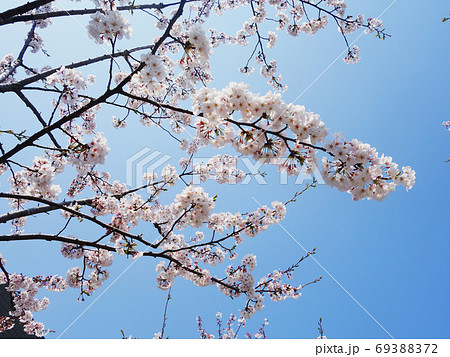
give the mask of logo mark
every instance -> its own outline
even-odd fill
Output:
[[[132,187],[137,187],[146,184],[142,176],[146,173],[151,173],[162,167],[162,166],[173,157],[167,154],[163,155],[160,151],[150,149],[152,148],[145,147],[136,153],[126,160],[126,182],[127,186]]]

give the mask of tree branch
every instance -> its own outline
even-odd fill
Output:
[[[127,56],[131,53],[142,50],[154,48],[152,43],[151,45],[147,45],[136,47],[135,48],[114,53],[113,55],[109,54],[104,55],[70,64],[64,66],[65,68],[72,69],[81,67],[85,66],[106,60],[110,59],[111,57],[115,58],[118,57]],[[19,81],[2,85],[0,85],[0,93],[3,93],[11,91],[15,91],[22,88],[27,85],[43,79],[54,73],[62,67],[57,67],[35,75],[31,76]]]
[[[10,24],[18,22],[22,22],[52,18],[92,14],[103,11],[102,9],[96,8],[89,9],[77,9],[73,10],[53,11],[45,13],[37,14],[31,14],[12,17],[5,19],[0,19],[0,26],[3,25]],[[166,4],[162,3],[156,4],[157,3],[138,5],[118,6],[116,10],[120,11],[143,10],[154,9],[158,9],[160,10],[172,6],[177,5],[181,2],[175,2]],[[188,0],[186,2],[198,1],[196,0]]]
[[[85,205],[90,206],[95,198],[87,198],[79,200],[63,201],[56,204],[58,205],[49,206],[49,205],[30,208],[4,214],[0,216],[0,223],[5,223],[13,219],[30,216],[36,214],[50,212],[61,208],[58,206]],[[129,190],[117,195],[112,196],[119,199],[127,195],[149,187],[151,186],[155,187],[157,185],[164,183],[164,181],[157,181],[157,182],[146,184]],[[192,175],[192,172],[184,172],[179,175],[180,177]]]
[[[49,234],[39,233],[33,234],[22,234],[4,235],[0,236],[0,242],[13,241],[38,240],[53,241],[57,241],[65,243],[69,243],[83,246],[87,246],[100,249],[104,249],[112,252],[116,252],[115,248],[110,246],[93,242],[81,240],[80,239],[68,237]]]
[[[20,15],[27,12],[52,2],[55,0],[36,0],[12,9],[6,11],[2,13],[0,13],[0,23],[1,25],[3,21],[6,21],[11,18],[15,16]]]
[[[43,126],[45,128],[47,125],[45,121],[42,117],[40,113],[27,97],[22,93],[22,92],[18,91],[16,93],[18,96],[35,115],[39,121]],[[49,132],[48,135],[51,140],[56,147],[60,149],[61,149],[61,147],[51,132]]]
[[[24,44],[16,60],[12,62],[8,69],[4,71],[4,72],[0,74],[0,82],[2,82],[6,80],[16,69],[18,66],[22,65],[23,59],[23,57],[27,49],[34,37],[34,33],[36,26],[36,22],[34,22],[28,34]]]
[[[60,209],[57,205],[51,206],[47,205],[43,206],[35,207],[18,211],[12,212],[7,213],[0,216],[0,223],[5,223],[11,220],[19,218],[24,217],[30,216],[35,214],[44,213]],[[94,199],[88,199],[68,201],[63,201],[57,204],[60,206],[83,205],[90,205]]]
[[[68,212],[73,215],[87,220],[92,222],[108,230],[121,235],[138,241],[148,246],[154,246],[153,244],[148,242],[139,236],[124,231],[101,221],[96,218],[83,213],[68,207],[45,199],[27,195],[22,195],[7,193],[0,193],[0,198],[5,198],[20,199],[34,201],[42,203],[51,206],[55,207],[55,209],[61,209]]]

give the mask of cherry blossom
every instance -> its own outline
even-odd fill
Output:
[[[0,216],[0,223],[10,222],[12,233],[0,236],[1,242],[38,240],[58,242],[62,258],[70,259],[70,268],[55,275],[31,276],[7,271],[6,259],[0,254],[0,284],[5,284],[14,302],[9,316],[0,316],[0,332],[10,329],[19,320],[27,333],[42,336],[50,331],[34,319],[34,314],[50,306],[48,297],[36,298],[40,288],[60,293],[69,288],[78,290],[80,302],[95,294],[109,278],[114,260],[156,258],[156,287],[168,291],[180,277],[199,287],[210,287],[237,301],[241,317],[232,315],[222,328],[222,315],[218,313],[219,338],[235,338],[248,319],[269,303],[300,298],[306,286],[320,282],[320,277],[302,284],[289,281],[300,263],[315,253],[314,248],[294,264],[258,276],[257,262],[262,262],[241,243],[247,240],[259,245],[261,234],[284,219],[288,208],[304,191],[247,209],[238,206],[230,212],[219,210],[221,197],[214,192],[213,184],[236,185],[252,174],[238,168],[239,157],[245,156],[264,165],[271,165],[291,176],[302,171],[312,174],[319,168],[326,184],[352,195],[353,200],[372,199],[381,201],[399,185],[409,190],[415,185],[415,171],[409,166],[399,167],[390,156],[380,154],[371,145],[337,135],[331,140],[329,130],[320,115],[299,104],[286,102],[282,93],[286,90],[276,52],[279,34],[285,31],[295,41],[335,24],[347,49],[346,63],[356,63],[360,59],[358,46],[350,47],[347,36],[358,30],[385,39],[387,35],[380,19],[347,15],[347,4],[342,0],[288,2],[284,0],[182,1],[149,4],[144,1],[108,0],[76,0],[79,6],[64,14],[50,3],[21,12],[20,8],[12,9],[16,14],[7,19],[0,19],[0,26],[25,22],[30,29],[19,54],[5,53],[0,61],[0,92],[17,95],[40,127],[17,132],[2,126],[2,131],[10,140],[1,143],[0,174],[5,179],[0,197],[7,200],[12,210]],[[171,140],[181,151],[178,163],[167,164],[154,172],[140,173],[142,184],[130,187],[107,171],[114,142],[102,132],[105,107],[114,110],[111,124],[128,138],[134,138],[127,131],[136,121],[143,125],[142,130],[154,130]],[[55,66],[34,65],[25,52],[46,54],[44,27],[58,30],[56,18],[68,19],[70,14],[84,16],[87,34],[98,45],[108,42],[108,53]],[[214,83],[214,55],[227,45],[241,46],[250,55],[237,66],[242,73],[261,76],[269,87],[261,93],[251,92],[249,84],[232,82],[220,87]],[[136,47],[128,45],[136,18],[134,12],[145,14],[157,36]],[[229,34],[229,28],[211,28],[215,18],[240,7],[246,7],[248,18]],[[56,232],[43,225],[38,233],[29,232],[27,217],[49,214],[60,227]],[[88,234],[72,230],[74,220],[97,228],[96,233]],[[202,338],[214,338],[202,328],[200,317],[197,324]],[[259,331],[250,337],[265,338],[265,321]],[[48,96],[37,104],[30,91]],[[211,149],[222,150],[200,160],[202,153]],[[237,321],[237,331],[231,327]]]
[[[100,44],[104,42],[114,41],[116,39],[122,39],[123,37],[130,38],[133,29],[129,25],[128,21],[119,11],[113,10],[103,10],[103,12],[97,12],[91,16],[91,19],[87,28],[89,36],[95,40],[96,42]]]

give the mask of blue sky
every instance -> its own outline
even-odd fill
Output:
[[[285,220],[254,239],[249,239],[240,247],[239,257],[251,252],[258,256],[257,277],[278,268],[287,267],[304,255],[303,248],[317,247],[316,262],[310,259],[303,263],[294,276],[293,282],[304,283],[323,275],[322,282],[305,288],[301,299],[275,303],[268,301],[263,311],[254,315],[245,331],[255,332],[266,317],[269,321],[267,332],[270,338],[316,338],[318,318],[322,316],[325,333],[329,338],[410,338],[444,338],[449,336],[448,235],[449,194],[448,179],[450,164],[444,162],[450,155],[450,134],[440,123],[448,120],[449,46],[449,24],[441,24],[441,18],[448,14],[448,3],[440,0],[425,6],[423,1],[399,1],[386,11],[382,19],[391,38],[382,41],[369,34],[357,40],[362,60],[357,65],[347,65],[338,57],[345,47],[333,24],[315,36],[280,37],[278,46],[267,54],[278,59],[278,68],[289,88],[283,95],[287,102],[295,101],[320,115],[331,132],[343,132],[346,138],[356,138],[377,148],[378,152],[392,156],[399,165],[411,166],[416,172],[416,186],[408,192],[400,187],[383,202],[363,201],[353,203],[351,196],[322,185],[308,191],[289,209]],[[109,281],[84,303],[77,303],[77,291],[69,290],[61,294],[44,292],[51,300],[50,307],[35,317],[57,332],[48,338],[56,338],[95,300],[99,299],[64,333],[63,338],[119,338],[121,329],[135,337],[148,338],[161,329],[163,308],[167,293],[156,289],[154,268],[157,263],[151,259],[140,259],[130,266],[130,260],[120,258],[115,260]],[[195,317],[200,314],[208,331],[215,333],[215,313],[220,310],[224,314],[237,313],[244,303],[243,299],[229,300],[214,287],[200,288],[178,278],[173,288],[169,306],[166,333],[171,338],[197,338]],[[98,120],[99,129],[107,135],[111,150],[106,167],[117,179],[125,181],[125,159],[147,146],[174,156],[172,163],[177,164],[179,153],[158,130],[130,121],[127,128],[119,131],[111,128],[111,110],[105,108]],[[222,186],[211,182],[206,185],[210,193],[218,193],[217,210],[247,211],[274,200],[284,201],[303,187],[290,180],[288,185],[280,185],[278,173],[268,168],[267,185],[258,185],[254,180],[250,185]],[[59,253],[59,244],[34,242],[25,244],[2,243],[0,251],[8,261],[7,270],[34,274],[62,274],[76,262],[65,260]],[[51,57],[45,61],[55,65],[103,53],[78,24],[65,20],[41,32]],[[252,48],[227,47],[218,49],[212,62],[213,86],[222,89],[230,80],[248,82],[254,92],[264,93],[271,89],[257,75],[243,76],[235,69],[244,63]],[[28,126],[29,114],[11,95],[0,97],[4,111],[1,128],[9,125]],[[349,1],[349,13],[359,12],[375,17],[382,13],[393,1]],[[142,44],[153,31],[142,21],[135,28],[133,40],[120,42],[120,46]],[[2,52],[17,52],[19,46],[11,28],[0,28],[3,37]],[[215,27],[226,26],[238,29],[246,14],[239,12],[230,17],[213,21]],[[29,219],[29,232],[41,230],[55,223],[51,216]],[[97,230],[80,223],[71,229],[81,238],[89,239]],[[74,55],[57,49],[61,43],[74,43],[78,38],[84,41]],[[45,98],[41,98],[43,112],[50,110]],[[197,155],[207,157],[213,151],[205,150]],[[7,233],[10,227],[2,226],[2,232]]]

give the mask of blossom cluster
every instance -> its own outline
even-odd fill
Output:
[[[74,197],[81,193],[87,186],[93,191],[96,196],[104,196],[119,194],[126,190],[126,185],[116,180],[110,183],[110,174],[106,172],[102,172],[100,173],[92,167],[86,171],[82,170],[72,181],[68,190],[67,191],[67,195],[70,197]],[[95,196],[94,201],[98,198]]]
[[[87,28],[89,36],[94,39],[96,43],[101,44],[104,42],[112,42],[118,39],[125,37],[129,39],[132,33],[132,29],[127,20],[118,10],[104,10],[101,12],[99,11],[92,15]]]
[[[195,228],[201,226],[207,219],[211,213],[214,206],[214,200],[206,193],[202,187],[196,187],[192,185],[188,185],[181,193],[176,195],[174,203],[170,207],[173,216],[177,217],[180,215],[184,215],[183,223]]]
[[[234,339],[238,337],[238,334],[241,328],[246,326],[247,321],[242,316],[238,318],[234,314],[230,314],[224,325],[222,318],[222,313],[217,311],[216,318],[217,330],[218,334],[217,338],[222,339]],[[203,326],[202,318],[199,316],[196,317],[197,322],[198,330],[202,339],[214,339],[215,335],[208,333]],[[252,336],[257,339],[262,339],[267,338],[265,331],[265,327],[269,324],[267,319],[265,319],[258,332]],[[248,332],[244,333],[246,338],[251,339],[252,335]],[[237,327],[235,328],[233,327],[237,320]]]
[[[329,153],[333,154],[333,161],[323,157],[321,173],[323,178],[328,185],[338,188],[341,191],[347,191],[352,194],[353,200],[360,200],[366,198],[380,201],[386,197],[389,193],[395,190],[396,185],[400,184],[408,189],[412,188],[415,182],[415,171],[409,167],[402,167],[402,170],[398,169],[398,164],[392,162],[392,158],[388,156],[379,156],[376,149],[355,139],[350,142],[339,136],[332,141],[327,142],[325,147]]]
[[[196,84],[200,82],[206,85],[212,80],[210,69],[209,59],[212,53],[211,39],[206,36],[205,30],[200,24],[194,23],[186,23],[178,29],[172,30],[175,32],[180,43],[167,49],[174,53],[183,50],[183,56],[175,63],[170,64],[175,75],[175,65],[181,70],[173,80],[180,93],[180,98],[186,99],[184,93],[194,90]]]
[[[102,134],[104,133],[97,132],[88,144],[81,144],[78,142],[71,142],[71,153],[68,159],[69,163],[76,167],[79,172],[85,172],[89,166],[100,164],[104,164],[107,155],[110,149],[108,147],[106,138]]]
[[[14,76],[16,73],[16,69],[11,70],[12,65],[15,61],[14,55],[12,54],[6,54],[0,61],[0,75],[3,79],[2,83],[8,83],[14,81]],[[6,71],[10,71],[9,75]]]
[[[194,88],[197,83],[201,82],[205,84],[209,83],[212,79],[209,66],[209,59],[212,53],[212,43],[211,38],[206,35],[204,28],[200,24],[204,21],[198,21],[192,20],[173,24],[171,31],[171,38],[177,38],[175,42],[159,48],[158,52],[163,58],[169,74],[171,85],[168,89],[175,103],[177,98],[187,99],[186,95]],[[160,20],[156,23],[156,27],[161,30],[165,29],[170,21],[159,9],[154,10],[155,16]],[[168,55],[177,53],[181,52],[181,57],[175,60]]]
[[[201,65],[208,61],[211,54],[211,45],[210,41],[207,37],[204,30],[201,25],[197,24],[191,25],[186,34],[187,38],[187,45],[186,52],[189,60],[187,61],[188,63],[192,61],[198,65]]]
[[[245,173],[241,170],[237,168],[237,164],[238,158],[228,155],[217,155],[209,159],[207,163],[198,163],[194,164],[194,173],[198,174],[199,180],[202,182],[204,182],[211,178],[212,174],[216,182],[223,184],[223,183],[234,184],[239,183],[245,177]]]
[[[197,131],[197,137],[203,145],[211,145],[215,147],[222,147],[229,143],[241,154],[252,156],[255,160],[264,159],[270,159],[272,163],[277,164],[282,170],[286,170],[286,162],[281,158],[288,152],[298,158],[300,153],[288,149],[285,141],[279,136],[270,133],[280,133],[288,129],[295,135],[294,141],[313,144],[324,141],[327,134],[327,130],[319,115],[306,111],[304,106],[284,103],[279,94],[270,92],[263,96],[251,93],[243,83],[232,83],[221,91],[211,88],[201,88],[193,96],[193,112],[200,116],[196,119]],[[241,130],[237,132],[231,124],[235,113],[239,113],[243,122],[233,122]],[[302,162],[306,160],[312,163],[315,159],[311,151],[301,158]],[[255,121],[259,126],[254,125]]]
[[[11,176],[9,180],[12,188],[12,192],[25,195],[45,198],[51,200],[55,200],[62,191],[59,185],[54,185],[53,182],[56,174],[62,171],[59,165],[62,161],[54,161],[49,157],[35,157],[33,164],[30,168],[26,168],[18,172],[16,172],[14,176]]]
[[[326,15],[325,15],[317,19],[312,19],[299,25],[295,24],[289,25],[287,28],[287,33],[291,35],[292,36],[297,36],[301,33],[309,34],[310,35],[314,35],[318,31],[326,26],[328,22],[328,19]]]
[[[146,98],[161,97],[166,93],[167,85],[164,83],[167,76],[167,69],[163,59],[159,56],[154,55],[149,52],[141,55],[141,62],[136,62],[132,65],[135,70],[141,63],[145,63],[144,68],[131,78],[131,79],[127,84],[128,92],[137,97],[145,99]],[[129,74],[121,71],[114,72],[114,79],[116,83],[123,81]],[[132,99],[130,99],[129,104],[131,108],[137,108],[143,104],[143,101]]]
[[[349,64],[355,63],[359,62],[360,58],[359,53],[359,47],[355,45],[349,50],[347,54],[344,58],[344,61]]]
[[[41,299],[35,298],[40,288],[46,287],[46,290],[60,292],[65,290],[66,286],[62,277],[56,276],[40,276],[32,277],[17,273],[8,274],[8,278],[3,272],[0,272],[0,284],[8,284],[6,290],[11,293],[13,308],[10,312],[10,316],[19,320],[24,326],[24,331],[29,334],[35,335],[40,337],[45,335],[50,331],[45,329],[44,324],[33,319],[33,312],[37,312],[46,309],[49,304],[49,299],[45,297]],[[7,317],[0,317],[0,333],[13,327],[14,323],[12,319]]]
[[[283,282],[281,278],[285,277],[290,278],[293,268],[286,270],[277,270],[263,277],[256,283],[256,279],[252,273],[256,266],[256,256],[249,254],[242,259],[241,263],[238,267],[228,266],[225,272],[228,277],[224,280],[227,284],[217,284],[219,290],[228,296],[237,297],[243,292],[246,296],[247,301],[244,308],[240,312],[241,316],[246,319],[250,318],[256,311],[260,311],[264,306],[264,301],[266,292],[272,301],[281,301],[290,298],[298,299],[301,295],[300,291],[302,286],[296,286]]]
[[[53,74],[47,77],[46,81],[49,86],[55,86],[59,84],[63,85],[63,93],[60,100],[62,105],[66,104],[73,105],[79,100],[79,91],[86,89],[88,84],[93,82],[94,77],[90,76],[89,81],[84,78],[79,71],[63,66]]]
[[[70,268],[67,272],[65,280],[66,285],[73,288],[81,288],[81,295],[90,295],[102,285],[105,280],[109,277],[109,272],[103,268],[112,265],[113,257],[112,253],[106,250],[102,249],[95,250],[87,249],[81,246],[69,243],[63,243],[62,246],[61,251],[64,256],[70,259],[78,259],[83,258],[83,263],[85,267],[92,270],[88,277],[84,277],[84,269],[77,267]]]
[[[213,278],[209,270],[202,268],[198,265],[199,261],[214,266],[222,262],[229,251],[231,260],[237,256],[228,250],[201,243],[205,236],[203,232],[196,232],[195,236],[188,241],[185,240],[184,235],[172,233],[174,222],[180,230],[187,225],[197,228],[203,221],[208,221],[208,228],[216,232],[221,233],[233,229],[234,233],[229,235],[235,239],[236,246],[244,241],[241,232],[250,237],[254,237],[260,232],[266,230],[269,226],[277,223],[283,219],[286,211],[284,205],[279,202],[272,202],[272,208],[264,206],[245,215],[239,213],[233,214],[229,212],[211,213],[211,210],[214,206],[214,201],[204,194],[203,190],[193,186],[189,186],[178,195],[172,205],[159,208],[158,212],[166,212],[166,217],[169,210],[173,212],[171,221],[160,228],[164,235],[161,239],[159,245],[178,264],[160,262],[156,269],[158,273],[157,280],[158,287],[162,289],[168,289],[173,283],[175,277],[179,276],[191,281],[195,284],[201,286],[206,286],[214,283]],[[234,274],[233,278],[229,276],[225,285],[217,283],[218,288],[228,296],[238,296],[242,293],[250,293],[252,289],[252,276],[247,274],[256,266],[256,256],[248,255],[242,259],[242,274]],[[198,222],[192,222],[192,216],[199,215],[195,210],[199,202],[198,195],[202,198],[200,210],[202,215]],[[168,232],[166,227],[171,227]],[[208,215],[203,215],[206,211]]]
[[[160,57],[154,55],[150,52],[141,55],[141,62],[144,62],[146,65],[143,70],[138,74],[142,76],[142,83],[149,83],[155,80],[159,82],[163,81],[167,75],[166,69],[164,64]]]
[[[352,21],[348,21],[340,20],[338,22],[339,27],[338,28],[339,32],[340,32],[344,35],[346,35],[352,33],[361,28],[364,24],[364,18],[360,13],[356,18],[356,19]]]
[[[97,8],[100,8],[104,10],[112,9],[114,10],[117,8],[117,4],[122,5],[128,4],[129,2],[129,0],[91,0]],[[78,2],[82,0],[71,0],[73,1],[77,1]]]
[[[367,20],[368,24],[368,28],[365,31],[365,33],[371,33],[382,28],[383,25],[382,20],[378,19],[368,18]]]
[[[168,164],[163,168],[161,173],[161,177],[164,181],[170,185],[174,185],[174,184],[178,179],[179,181],[179,176],[176,170],[172,165]]]

